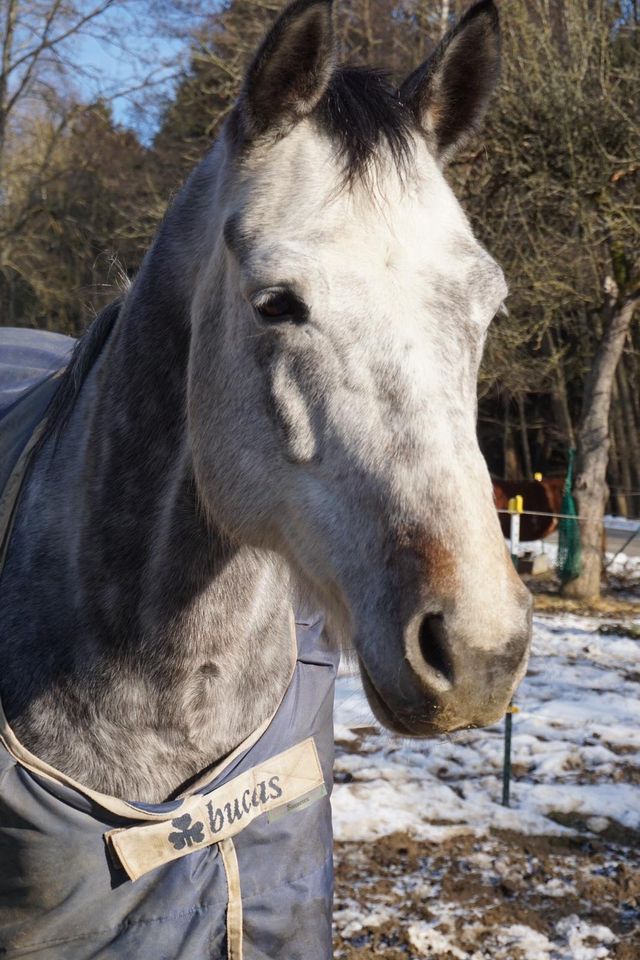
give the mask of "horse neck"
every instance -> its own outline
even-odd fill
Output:
[[[71,567],[85,589],[81,608],[86,609],[102,593],[101,609],[112,610],[109,619],[120,643],[134,632],[140,637],[179,630],[195,598],[206,595],[208,605],[215,603],[216,585],[222,569],[246,556],[258,563],[258,555],[231,543],[205,519],[199,507],[192,467],[187,422],[187,382],[190,339],[190,302],[203,226],[184,215],[185,208],[198,212],[207,204],[206,191],[212,177],[197,172],[173,205],[135,283],[127,295],[105,347],[77,401],[63,436],[51,445],[51,473],[62,483],[61,464],[68,484],[68,459],[78,466],[73,475],[81,508],[73,525],[76,536],[70,539]]]
[[[11,718],[28,746],[90,786],[129,796],[161,797],[234,746],[269,714],[283,690],[289,670],[289,576],[285,563],[272,554],[233,543],[209,524],[199,506],[191,462],[186,413],[186,391],[189,347],[189,300],[180,293],[185,278],[171,275],[168,223],[149,255],[138,280],[127,297],[103,352],[90,372],[58,437],[53,433],[40,452],[23,497],[3,582],[4,613],[0,615],[0,668],[8,664],[10,650],[15,668],[0,688]],[[75,725],[90,724],[106,753],[108,723],[136,726],[143,702],[145,719],[157,717],[177,754],[173,756],[165,741],[150,746],[143,734],[132,734],[128,749],[137,755],[139,780],[129,774],[120,731],[108,754],[110,770],[100,771],[101,758],[87,750],[72,760],[53,743],[64,737],[65,705]],[[26,578],[34,601],[28,625],[21,614]],[[55,702],[49,738],[40,719]],[[22,659],[36,651],[36,665],[27,678]],[[260,687],[246,683],[252,675],[263,677]],[[166,769],[156,772],[159,750]]]
[[[101,606],[112,610],[112,631],[134,643],[147,633],[165,633],[169,619],[175,631],[182,619],[175,607],[178,584],[186,592],[182,602],[215,584],[216,559],[225,562],[232,548],[217,531],[206,528],[197,506],[186,426],[186,386],[189,343],[188,304],[176,297],[169,278],[161,275],[159,258],[152,255],[124,305],[96,373],[96,387],[74,413],[75,433],[81,431],[83,408],[89,406],[88,469],[78,491],[82,504],[73,565],[81,562],[80,581],[86,589],[81,603],[85,609],[96,595],[96,582],[104,596]],[[109,601],[109,593],[119,601]]]

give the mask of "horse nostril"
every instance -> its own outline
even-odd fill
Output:
[[[447,636],[443,614],[431,614],[424,617],[419,632],[419,644],[421,653],[426,663],[445,678],[450,684],[454,684],[454,668],[447,641]]]

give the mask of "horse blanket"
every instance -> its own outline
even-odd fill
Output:
[[[301,615],[291,622],[291,679],[274,715],[178,799],[158,805],[124,801],[86,788],[30,753],[16,738],[0,706],[0,957],[45,960],[276,960],[327,960],[331,957],[332,835],[329,799],[333,762],[333,695],[338,656],[324,640],[322,617]],[[0,331],[0,446],[3,494],[0,500],[0,544],[9,539],[12,516],[38,425],[55,390],[55,372],[74,344],[66,338],[27,344],[31,331]]]

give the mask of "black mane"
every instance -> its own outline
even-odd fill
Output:
[[[75,345],[71,358],[61,378],[60,383],[47,410],[47,423],[39,445],[49,436],[63,426],[72,409],[77,396],[88,373],[107,340],[119,313],[122,301],[119,297],[101,311]]]
[[[411,155],[411,134],[415,128],[415,120],[410,110],[400,99],[398,93],[385,73],[371,68],[342,67],[335,72],[328,88],[315,110],[315,117],[320,127],[337,144],[339,157],[344,164],[346,181],[351,182],[367,174],[375,160],[381,142],[385,142],[400,173],[406,171]]]

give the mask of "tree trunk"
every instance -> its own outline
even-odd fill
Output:
[[[622,356],[627,378],[631,386],[629,390],[631,403],[631,411],[636,429],[636,435],[640,438],[640,364],[638,360],[640,353],[640,344],[634,343],[633,330],[631,331],[631,354]],[[629,505],[630,510],[629,515],[635,517],[640,516],[640,458],[631,464],[633,481],[632,483],[633,493],[628,495]]]
[[[450,0],[442,0],[440,18],[440,34],[444,35],[448,29],[450,12]]]
[[[630,355],[623,356],[623,363],[625,364],[628,378],[633,385],[640,385],[640,365],[637,360],[640,355],[640,344],[634,344],[632,337],[631,351]],[[640,390],[631,388],[630,392],[631,398],[631,407],[638,432],[640,433]],[[637,464],[638,469],[640,472],[640,463]],[[640,473],[638,478],[640,481]]]
[[[616,378],[620,399],[621,411],[625,428],[626,441],[625,449],[621,451],[626,458],[627,466],[627,476],[624,481],[627,485],[627,493],[630,493],[634,486],[637,470],[640,463],[640,434],[637,428],[632,399],[632,392],[630,388],[623,355],[622,360],[618,366]]]
[[[523,458],[526,478],[531,481],[533,475],[532,464],[525,410],[524,402],[521,394],[517,395],[517,401]]]
[[[6,10],[5,19],[3,26],[0,59],[0,174],[2,174],[4,166],[7,125],[7,102],[9,98],[9,79],[17,15],[17,6],[14,0],[9,0]]]
[[[628,469],[628,460],[625,449],[625,436],[621,413],[618,393],[614,385],[613,402],[610,423],[610,439],[611,443],[610,460],[610,467],[611,477],[613,481],[614,493],[612,500],[616,505],[616,511],[618,515],[628,517],[628,506],[625,491],[629,489],[629,485],[627,481]]]
[[[583,407],[578,432],[576,480],[574,490],[580,523],[582,554],[582,571],[578,577],[564,585],[562,594],[580,599],[596,599],[600,594],[603,522],[605,504],[608,496],[606,480],[609,446],[609,417],[616,370],[640,295],[633,296],[620,304],[614,299],[613,289],[607,307],[609,321],[593,360],[593,366],[585,381]]]
[[[551,358],[553,359],[554,375],[554,385],[551,392],[552,408],[556,424],[563,434],[569,447],[574,449],[575,445],[574,432],[569,409],[565,376],[564,371],[551,331],[547,330],[546,334]]]
[[[520,469],[518,460],[518,456],[514,441],[513,432],[511,425],[509,411],[509,400],[505,397],[504,404],[504,421],[503,444],[503,476],[505,480],[515,480],[520,479]]]

